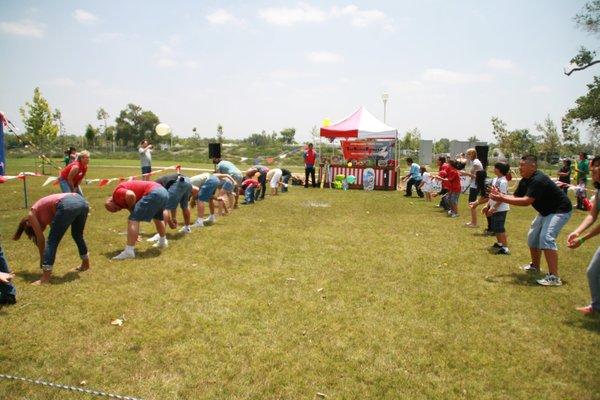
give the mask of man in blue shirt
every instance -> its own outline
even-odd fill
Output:
[[[413,162],[413,159],[409,157],[405,160],[410,167],[409,173],[403,177],[403,180],[409,179],[406,186],[406,192],[405,197],[412,197],[412,186],[414,185],[417,193],[420,198],[424,197],[423,193],[419,187],[421,183],[422,178],[419,164]]]

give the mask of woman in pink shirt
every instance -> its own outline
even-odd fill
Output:
[[[82,262],[80,266],[75,269],[79,271],[84,271],[90,268],[87,246],[83,235],[89,209],[89,204],[77,193],[61,193],[47,196],[40,199],[30,208],[29,215],[21,220],[13,239],[19,240],[23,232],[38,246],[40,258],[40,264],[43,271],[42,276],[39,280],[33,283],[37,285],[49,283],[58,246],[67,229],[71,226],[71,235],[77,246]],[[44,230],[50,224],[50,230],[47,241],[44,236]]]

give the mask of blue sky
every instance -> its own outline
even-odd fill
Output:
[[[299,139],[309,139],[311,126],[320,125],[324,118],[339,120],[363,104],[377,116],[383,118],[382,93],[388,91],[387,122],[402,131],[418,127],[426,139],[463,139],[472,135],[492,140],[490,118],[496,114],[514,128],[531,128],[549,115],[559,124],[563,114],[585,90],[597,68],[567,77],[561,71],[582,44],[595,48],[597,39],[576,28],[572,18],[586,1],[569,0],[435,1],[268,2],[182,1],[0,1],[0,108],[20,127],[19,107],[31,99],[34,87],[39,86],[52,107],[61,109],[68,133],[81,134],[88,122],[96,123],[96,110],[103,106],[113,118],[131,101],[153,111],[180,136],[189,136],[195,126],[203,136],[214,136],[217,124],[223,124],[226,137],[244,137],[251,133],[295,127]]]

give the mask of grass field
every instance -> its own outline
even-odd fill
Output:
[[[584,270],[599,242],[592,240],[576,251],[560,247],[562,288],[543,288],[517,267],[529,261],[525,237],[534,210],[512,207],[507,223],[512,256],[494,256],[486,250],[494,241],[462,226],[467,221],[466,198],[461,199],[462,218],[451,220],[420,199],[405,199],[397,192],[334,191],[293,187],[289,193],[238,210],[209,227],[198,230],[186,237],[170,234],[170,247],[159,253],[144,242],[138,245],[138,259],[118,262],[109,259],[123,248],[127,213],[109,214],[101,205],[113,187],[83,187],[92,210],[85,230],[93,269],[82,274],[69,271],[79,263],[76,248],[68,234],[60,245],[53,284],[42,288],[28,285],[40,275],[35,247],[28,241],[10,241],[19,218],[24,215],[21,180],[0,184],[0,240],[16,277],[18,304],[0,309],[0,373],[32,377],[148,399],[312,399],[323,393],[330,399],[429,399],[433,398],[512,399],[600,399],[598,364],[600,357],[600,319],[580,317],[573,308],[590,301]],[[76,399],[88,396],[0,379],[0,399]],[[137,161],[131,169],[113,167],[128,162],[92,160],[88,178],[137,174]],[[56,186],[40,187],[45,178],[30,178],[29,197],[35,199],[58,190]],[[560,244],[585,215],[577,211],[560,236]],[[26,159],[10,164],[8,174],[28,169]],[[124,315],[123,327],[112,326],[109,322]],[[153,233],[151,224],[142,224],[145,237]]]

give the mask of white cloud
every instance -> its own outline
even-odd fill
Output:
[[[486,73],[467,73],[435,68],[426,69],[422,76],[423,80],[434,82],[452,84],[464,84],[488,82],[492,81],[494,76]]]
[[[544,85],[535,85],[530,87],[530,92],[533,93],[542,93],[540,94],[550,93],[552,92],[552,88],[548,86]]]
[[[516,66],[514,62],[512,60],[506,59],[502,59],[492,58],[487,61],[486,65],[490,68],[494,69],[499,70],[511,71],[516,70]]]
[[[394,28],[392,21],[384,12],[375,9],[369,10],[362,10],[355,5],[350,5],[339,9],[335,7],[332,10],[332,15],[337,16],[348,17],[350,20],[352,25],[356,27],[363,28],[376,23],[382,25],[387,30],[393,30]]]
[[[60,78],[56,78],[49,81],[48,82],[49,85],[60,87],[73,87],[76,85],[75,81],[69,78],[63,77],[58,77]]]
[[[317,8],[305,3],[301,3],[296,7],[271,7],[259,10],[258,14],[260,18],[273,25],[286,26],[291,26],[300,23],[317,23],[326,21],[329,17],[327,13]]]
[[[76,9],[73,14],[74,19],[78,22],[84,24],[95,24],[99,20],[97,16],[89,12],[82,9]]]
[[[312,52],[305,54],[308,61],[315,64],[330,63],[337,63],[343,61],[343,57],[339,54],[325,51],[320,51],[316,52]]]
[[[270,7],[258,10],[258,14],[260,18],[273,25],[284,26],[292,26],[301,23],[322,23],[336,18],[349,20],[350,24],[355,27],[362,28],[376,24],[386,30],[391,31],[395,29],[393,20],[387,16],[384,12],[376,9],[362,9],[355,5],[350,5],[343,7],[333,7],[328,10],[319,8],[306,3],[300,3],[295,7]]]
[[[25,36],[38,38],[42,38],[45,34],[45,25],[40,23],[35,22],[30,20],[22,20],[18,21],[10,21],[0,22],[0,30],[5,33],[13,35]]]
[[[224,9],[219,9],[205,16],[206,20],[213,25],[237,25],[239,26],[244,25],[244,21],[236,17],[228,11]]]

